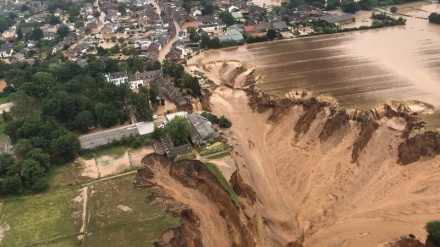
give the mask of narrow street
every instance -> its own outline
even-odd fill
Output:
[[[179,24],[174,20],[174,24],[176,28],[176,33],[165,45],[159,52],[158,57],[158,61],[163,62],[163,59],[164,61],[166,55],[168,54],[171,49],[173,43],[178,40],[179,36],[178,35],[181,30],[181,28]],[[153,4],[156,8],[156,13],[161,14],[161,7],[153,0],[149,0],[146,2]]]
[[[175,20],[174,19],[174,24],[176,28],[176,34],[171,38],[169,42],[167,42],[165,46],[161,49],[158,55],[158,60],[162,63],[165,58],[165,57],[169,52],[171,50],[172,44],[178,40],[179,38],[179,33],[181,30],[181,28]]]

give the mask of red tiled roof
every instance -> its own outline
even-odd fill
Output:
[[[244,29],[245,32],[254,32],[255,30],[254,26],[245,26]]]
[[[189,26],[190,27],[198,28],[198,23],[196,22],[187,22],[183,24],[182,29],[186,30]]]

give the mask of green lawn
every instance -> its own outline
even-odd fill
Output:
[[[92,193],[90,197],[88,206],[90,218],[87,228],[88,233],[93,233],[87,237],[86,242],[87,246],[150,246],[157,241],[163,232],[168,229],[180,226],[180,219],[174,218],[166,212],[161,206],[147,204],[145,199],[148,194],[148,190],[137,190],[133,189],[134,174],[106,181],[91,186]]]
[[[76,177],[75,164],[73,163],[68,163],[70,164],[56,165],[52,165],[49,170],[49,174],[51,175],[48,176],[49,182],[49,190],[54,190],[74,185],[78,182]]]
[[[197,156],[193,153],[187,153],[189,154],[179,155],[173,160],[175,161],[187,159],[195,159],[196,157]]]
[[[216,154],[205,157],[205,158],[210,159],[219,159],[230,155],[229,151],[227,150],[228,151],[219,152],[221,153],[216,153]]]
[[[10,228],[5,233],[0,245],[4,247],[13,246],[25,246],[39,243],[39,246],[57,246],[57,241],[50,241],[51,245],[43,243],[46,241],[59,239],[63,243],[74,243],[76,238],[76,233],[79,232],[82,222],[80,213],[74,213],[81,211],[82,205],[79,203],[73,203],[73,199],[79,194],[76,189],[70,189],[46,195],[37,196],[24,199],[15,199],[4,202],[0,218],[0,226],[3,228]]]
[[[6,103],[10,102],[9,101],[9,97],[0,97],[0,105]]]
[[[214,147],[209,147],[204,149],[200,151],[199,152],[201,156],[204,156],[217,153],[222,152],[228,149],[226,145],[222,143],[221,145],[217,145]]]
[[[235,204],[238,208],[239,205],[239,202],[236,194],[232,188],[232,187],[230,184],[223,175],[222,173],[216,165],[211,163],[206,162],[204,163],[208,168],[217,178],[221,184],[223,188],[224,188],[229,192],[231,199]]]
[[[153,246],[154,242],[158,241],[163,232],[168,229],[180,226],[180,219],[173,217],[165,211],[162,206],[148,204],[145,200],[149,190],[137,190],[133,189],[134,174],[131,174],[100,182],[89,185],[87,205],[87,216],[86,235],[83,242],[76,240],[82,225],[83,205],[79,191],[80,187],[69,188],[28,198],[7,200],[0,204],[0,230],[5,234],[0,243],[2,247],[22,246],[55,247],[75,247],[86,246]],[[51,171],[58,174],[68,173],[69,169],[64,166],[52,167]]]
[[[126,147],[124,146],[117,146],[115,147],[111,146],[109,147],[103,147],[94,149],[91,153],[83,156],[84,159],[91,159],[95,157],[99,157],[102,156],[107,155],[111,156],[115,158],[119,158],[124,155],[124,154],[126,151]]]
[[[168,229],[180,226],[180,220],[175,218],[168,214],[166,215],[143,221],[135,221],[128,224],[118,224],[111,227],[105,228],[98,231],[93,231],[91,235],[87,237],[87,246],[100,247],[106,247],[110,246],[115,247],[121,247],[130,246],[136,247],[153,246],[154,242],[158,241],[162,233]]]

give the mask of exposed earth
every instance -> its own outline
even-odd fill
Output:
[[[231,146],[231,154],[238,170],[231,176],[230,182],[239,199],[239,207],[230,207],[231,201],[224,198],[215,185],[206,185],[209,177],[196,161],[174,164],[149,154],[144,160],[147,168],[138,172],[137,187],[154,187],[161,191],[150,199],[164,203],[172,213],[182,217],[182,228],[163,235],[159,246],[183,246],[210,246],[214,242],[222,240],[228,246],[409,246],[398,242],[402,235],[415,234],[414,243],[419,240],[424,243],[426,239],[425,223],[440,217],[440,134],[435,131],[425,131],[418,115],[428,113],[434,109],[431,105],[416,101],[399,102],[390,101],[366,111],[349,108],[340,108],[337,100],[327,96],[313,96],[308,92],[300,90],[289,92],[284,99],[263,94],[254,84],[253,70],[236,61],[217,61],[207,64],[189,64],[189,70],[200,70],[219,85],[203,103],[205,108],[218,115],[224,115],[232,121],[232,128],[223,134]],[[236,230],[246,228],[246,234]]]

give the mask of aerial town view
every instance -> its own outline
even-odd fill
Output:
[[[440,247],[440,0],[0,0],[0,247],[145,247]]]

